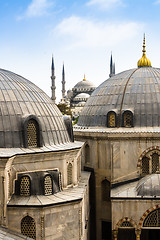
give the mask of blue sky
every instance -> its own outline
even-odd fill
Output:
[[[151,61],[153,67],[160,67],[160,62],[159,58],[160,52],[160,35],[159,31],[160,21],[160,0],[68,0],[0,0],[0,27],[1,31],[0,38],[0,67],[5,69],[10,70],[27,78],[36,84],[41,88],[50,96],[51,92],[50,90],[51,58],[53,53],[55,62],[56,74],[56,87],[57,103],[61,96],[61,85],[62,65],[64,60],[66,77],[66,89],[71,89],[77,82],[82,80],[85,72],[86,79],[95,83],[96,87],[108,77],[109,73],[109,65],[111,50],[116,64],[116,73],[135,67],[142,54],[142,48],[143,34],[146,33],[146,44],[147,56]]]

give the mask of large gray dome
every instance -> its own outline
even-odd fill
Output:
[[[133,115],[134,122],[133,127],[149,127],[160,126],[160,69],[149,67],[139,67],[141,68],[132,69],[118,74],[108,79],[99,86],[92,94],[86,103],[80,115],[78,123],[79,126],[90,127],[98,126],[102,127],[106,127],[107,117],[107,113],[110,111],[114,111],[117,115],[120,123],[122,117],[122,113],[127,110],[132,111]]]
[[[36,118],[41,126],[42,145],[51,145],[65,143],[70,141],[63,119],[63,117],[56,105],[52,101],[43,91],[31,82],[24,78],[16,74],[6,70],[0,69],[0,148],[24,147],[23,136],[23,124],[26,118],[32,116]]]

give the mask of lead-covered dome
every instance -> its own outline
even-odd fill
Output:
[[[51,145],[65,143],[70,141],[63,119],[63,117],[61,113],[57,107],[47,95],[41,89],[31,82],[24,78],[16,74],[6,70],[0,69],[0,147],[2,148],[25,147],[25,134],[29,131],[31,136],[33,132],[38,130],[40,132],[39,136],[40,140],[40,146],[47,145]],[[29,130],[26,126],[28,120],[31,120],[29,127]],[[34,122],[37,122],[37,127],[34,126]]]
[[[148,67],[144,67],[128,70],[118,74],[108,79],[99,86],[92,94],[86,103],[80,115],[78,123],[79,126],[90,127],[98,126],[103,127],[107,127],[107,115],[110,111],[115,114],[117,127],[123,127],[123,113],[126,111],[132,113],[133,121],[133,127],[159,127],[160,125],[160,69],[156,68]]]
[[[158,174],[154,174],[146,176],[140,180],[139,181],[136,188],[137,192],[137,195],[144,196],[160,196],[160,174],[156,173]]]
[[[90,91],[95,89],[96,88],[94,84],[91,82],[85,79],[85,76],[84,79],[76,84],[73,88],[72,90],[75,91],[79,92],[84,91]]]

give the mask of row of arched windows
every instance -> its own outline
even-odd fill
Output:
[[[124,111],[122,115],[122,119],[121,126],[124,127],[133,127],[133,113],[131,111],[127,110],[125,111]],[[108,112],[107,117],[107,127],[111,127],[112,128],[117,127],[118,123],[118,118],[117,114],[113,111],[109,111],[111,112]]]
[[[33,182],[33,186],[35,181],[31,181],[30,175],[32,174],[30,173],[27,175],[22,175],[19,180],[16,181],[16,194],[18,195],[25,196],[29,196],[33,194],[32,188],[34,188],[34,196],[36,191],[37,195],[41,193],[41,189],[39,192],[39,188],[40,188],[43,189],[43,194],[46,195],[51,195],[58,191],[62,188],[61,185],[61,174],[57,172],[58,176],[57,178],[56,175],[54,180],[53,177],[53,176],[49,174],[45,175],[42,180],[38,178],[38,180],[36,181],[41,181],[42,183],[43,184],[37,182],[36,186],[37,189],[35,191],[35,186],[32,187],[32,182]],[[67,167],[67,185],[72,185],[73,181],[73,176],[72,165],[70,162]],[[17,187],[19,186],[19,190],[17,190]],[[40,185],[38,188],[38,184],[40,184]],[[56,174],[56,172],[53,173]],[[19,185],[18,184],[19,182]]]
[[[20,195],[23,196],[30,196],[31,194],[31,180],[29,176],[23,176],[22,178],[21,176],[20,183]],[[43,187],[43,191],[44,195],[52,195],[54,193],[53,190],[53,180],[51,175],[48,175],[44,177],[43,183],[44,183]]]

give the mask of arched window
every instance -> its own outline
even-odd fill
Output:
[[[53,190],[52,177],[49,175],[48,175],[44,177],[44,195],[49,195],[53,194]]]
[[[133,113],[130,111],[125,111],[123,114],[123,126],[126,127],[133,127]]]
[[[110,112],[108,112],[107,117],[107,125],[108,127],[112,127],[112,128],[116,127],[116,113],[112,111]]]
[[[147,157],[143,157],[142,160],[142,174],[144,175],[149,174],[149,159]]]
[[[101,190],[102,192],[101,191],[102,201],[110,201],[110,182],[106,179],[102,181],[101,184]]]
[[[150,153],[147,154],[147,158],[145,155],[142,159],[142,175],[145,175],[155,173],[158,171],[159,171],[159,157],[158,153],[155,153],[154,151],[153,155],[151,151]]]
[[[23,196],[27,196],[31,195],[31,189],[30,178],[27,176],[23,176],[20,181],[20,195]]]
[[[86,144],[85,147],[85,163],[89,163],[90,161],[90,148],[88,144]]]
[[[143,227],[160,227],[160,209],[157,209],[153,211],[146,217],[146,219],[144,220]]]
[[[27,216],[23,218],[21,222],[21,233],[26,236],[33,239],[36,239],[36,226],[35,221],[32,217],[28,216]]]
[[[130,222],[126,220],[127,221],[123,221],[120,226],[120,227],[125,228],[133,228],[133,226]]]
[[[33,119],[29,119],[31,120],[28,120],[27,127],[27,139],[28,147],[38,147],[39,145],[39,127],[37,121]]]
[[[157,153],[153,153],[152,158],[152,173],[156,173],[156,171],[159,171],[159,155]]]
[[[71,185],[72,183],[72,165],[73,164],[69,163],[67,169],[67,185]]]

